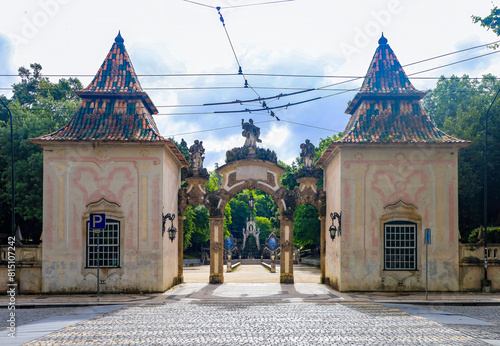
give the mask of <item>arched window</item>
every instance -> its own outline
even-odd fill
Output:
[[[90,222],[86,221],[87,235],[87,253],[86,268],[93,268],[97,267],[97,259],[99,258],[99,266],[105,268],[116,267],[120,267],[120,221],[112,219],[106,219],[106,225],[104,230],[100,230],[99,235],[92,229],[90,229]],[[97,240],[99,238],[99,257],[97,254]]]
[[[417,270],[417,224],[409,221],[392,221],[384,224],[384,270]]]

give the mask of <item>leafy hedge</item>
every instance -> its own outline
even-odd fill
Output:
[[[500,244],[500,226],[498,227],[488,227],[487,230],[487,239],[488,243],[495,243]],[[470,234],[468,239],[468,243],[475,243],[479,242],[478,236],[481,228],[475,228]]]

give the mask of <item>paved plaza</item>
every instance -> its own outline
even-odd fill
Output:
[[[400,304],[394,295],[343,294],[317,282],[318,269],[310,267],[296,267],[295,274],[298,282],[292,285],[279,284],[279,282],[241,282],[242,278],[268,280],[270,273],[260,266],[244,266],[232,273],[225,273],[225,284],[207,285],[203,267],[185,268],[186,283],[175,287],[162,294],[148,295],[104,295],[99,306],[95,304],[95,296],[72,296],[20,298],[30,309],[18,309],[16,339],[9,338],[7,328],[8,309],[2,308],[0,326],[0,345],[76,345],[117,344],[214,345],[384,345],[390,344],[427,345],[500,345],[500,295],[475,295],[477,304],[487,306],[474,306],[472,299],[462,304],[449,301],[461,296],[448,296],[447,304],[438,299],[425,301],[426,305],[416,305],[424,301],[414,299],[414,304]]]

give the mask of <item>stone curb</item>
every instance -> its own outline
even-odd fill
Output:
[[[438,306],[500,306],[500,302],[485,301],[481,302],[468,302],[446,301],[397,301],[389,300],[385,301],[375,300],[338,301],[323,302],[314,300],[308,301],[307,300],[303,303],[326,304],[330,305],[337,304],[355,304],[360,303],[364,304],[368,303],[377,304],[392,304],[407,305]],[[20,309],[49,308],[67,307],[81,307],[98,306],[121,305],[133,306],[136,305],[159,305],[168,304],[172,302],[108,302],[68,303],[24,304],[17,304],[15,308]],[[210,300],[208,301],[196,301],[197,304],[273,304],[285,304],[289,301],[283,300],[236,300],[216,301]],[[9,306],[1,303],[0,309],[6,308]]]

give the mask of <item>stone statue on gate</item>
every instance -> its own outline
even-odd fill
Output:
[[[242,136],[246,138],[246,140],[244,146],[247,147],[256,148],[256,143],[260,143],[263,142],[259,139],[260,133],[260,128],[254,125],[253,120],[249,118],[249,122],[244,123],[244,119],[242,119],[241,126],[242,124],[243,133],[242,131]]]
[[[189,148],[189,168],[193,170],[201,170],[203,167],[204,156],[205,150],[202,145],[203,141],[195,140],[193,145]]]
[[[313,167],[315,154],[315,148],[313,144],[312,143],[311,144],[309,139],[306,139],[305,142],[300,145],[301,151],[300,155],[303,160],[304,166],[304,168],[309,168]]]

